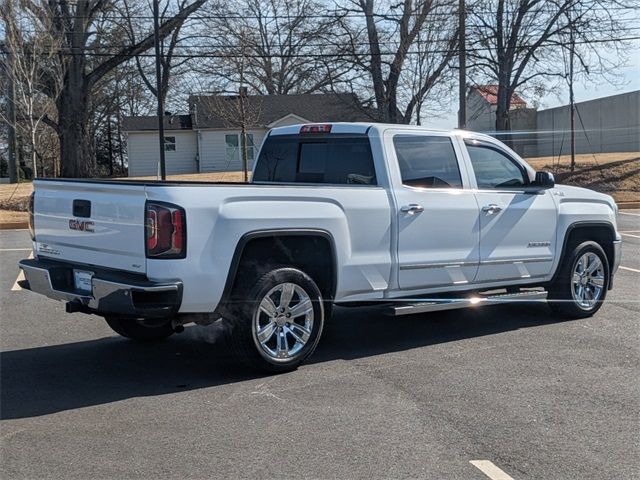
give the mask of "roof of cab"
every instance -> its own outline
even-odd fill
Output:
[[[413,130],[422,132],[447,133],[460,135],[461,134],[471,135],[479,137],[485,137],[485,135],[475,133],[456,129],[447,130],[443,129],[435,129],[422,126],[399,124],[360,122],[328,122],[324,123],[316,123],[298,124],[274,128],[271,130],[269,135],[292,135],[299,134],[303,126],[314,125],[332,125],[331,133],[344,134],[366,134],[370,129],[374,129],[381,133],[385,130],[392,128],[394,129]]]

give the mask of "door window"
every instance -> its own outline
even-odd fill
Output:
[[[486,146],[467,144],[467,148],[473,168],[478,188],[483,189],[489,189],[514,188],[522,187],[528,184],[528,178],[524,169],[513,160],[505,154],[493,148]]]
[[[462,182],[457,159],[451,140],[447,137],[438,136],[408,135],[394,135],[393,141],[400,169],[403,184],[413,187],[430,188],[462,188]]]

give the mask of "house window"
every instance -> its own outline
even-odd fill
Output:
[[[227,163],[231,163],[237,161],[239,158],[239,138],[237,134],[229,134],[225,136],[226,152],[226,157]]]
[[[254,155],[255,151],[254,140],[253,134],[248,134],[246,135],[247,139],[247,157],[249,162],[253,161],[255,157]]]
[[[241,135],[237,134],[225,134],[226,158],[228,163],[238,162],[242,162],[242,152],[240,146],[240,139]],[[255,151],[254,138],[252,134],[247,134],[247,157],[249,162],[254,161]]]
[[[165,152],[172,151],[176,151],[176,137],[174,136],[165,136],[164,139],[164,150]]]

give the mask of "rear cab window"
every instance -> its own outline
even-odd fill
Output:
[[[253,183],[293,183],[368,186],[377,185],[374,163],[368,136],[360,134],[314,134],[306,135],[297,134],[293,135],[273,135],[266,139],[259,156],[253,174]]]
[[[392,137],[403,184],[410,187],[427,188],[462,188],[463,184],[456,154],[451,139],[447,136],[422,135],[410,134],[399,134]]]

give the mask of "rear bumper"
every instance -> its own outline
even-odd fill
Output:
[[[88,266],[38,259],[26,259],[19,262],[19,267],[23,270],[26,280],[20,285],[24,288],[56,300],[67,301],[67,312],[76,312],[93,313],[101,315],[115,315],[139,318],[157,318],[174,316],[178,311],[182,297],[182,281],[160,282],[153,282],[140,275],[109,271]],[[89,270],[93,272],[92,280],[92,293],[75,290],[73,275],[73,269]]]

